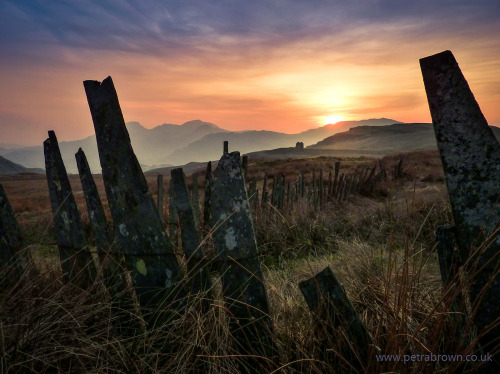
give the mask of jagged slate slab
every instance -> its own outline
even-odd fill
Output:
[[[356,349],[362,363],[366,363],[368,355],[369,346],[372,342],[371,338],[349,300],[343,288],[336,278],[330,267],[327,267],[313,277],[299,283],[299,287],[312,313],[331,329],[342,327],[345,332],[347,337]],[[353,366],[358,367],[359,365],[354,355],[351,357]]]
[[[82,225],[77,205],[72,192],[71,187],[61,155],[55,133],[49,130],[49,138],[43,143],[45,159],[46,173],[56,235],[63,274],[67,280],[71,280],[84,287],[89,285],[95,278],[96,272],[92,257],[89,251]]]
[[[173,200],[173,205],[176,210],[179,221],[181,233],[182,245],[187,262],[188,275],[190,279],[190,288],[192,292],[196,292],[208,290],[211,286],[210,275],[206,266],[206,259],[202,247],[193,207],[190,200],[185,176],[182,167],[171,170],[172,189],[174,189]]]
[[[319,184],[318,188],[319,206],[321,207],[323,204],[323,192],[324,194],[323,187],[324,187],[323,184],[324,183],[323,178],[323,169],[320,169]]]
[[[255,177],[254,177],[250,180],[248,192],[249,198],[249,204],[253,210],[254,208],[255,210],[257,195],[257,182]]]
[[[458,267],[458,257],[455,251],[455,226],[447,224],[437,227],[435,231],[436,242],[442,282],[444,286],[448,285],[457,275]]]
[[[19,226],[15,218],[14,213],[8,200],[2,185],[0,183],[0,285],[2,288],[0,292],[5,288],[19,280],[21,276],[21,270],[19,265],[17,262],[14,254],[15,252],[14,248],[21,248],[23,242]]]
[[[224,298],[230,312],[230,327],[233,335],[240,346],[240,353],[245,355],[252,354],[270,357],[275,355],[275,350],[272,338],[272,327],[269,315],[269,307],[260,264],[257,254],[257,245],[244,181],[240,167],[239,152],[234,152],[222,156],[215,171],[213,195],[212,214],[214,225],[220,225],[214,233],[214,245],[219,259],[225,261],[222,271],[222,281]]]
[[[248,170],[248,155],[243,155],[242,158],[242,168],[244,177],[246,178]]]
[[[261,206],[264,207],[267,203],[268,199],[267,184],[267,178],[268,180],[267,172],[265,172],[264,175],[262,193],[261,202]]]
[[[86,156],[83,150],[80,147],[75,156],[84,195],[92,228],[94,235],[99,259],[101,263],[105,260],[107,249],[108,251],[113,240],[113,236],[108,224],[97,189],[96,185],[92,176]]]
[[[21,271],[20,267],[17,262],[13,252],[5,237],[1,235],[0,240],[0,294],[5,290],[10,288],[14,286],[21,278]]]
[[[0,183],[0,238],[4,237],[7,245],[10,249],[4,254],[8,257],[13,256],[12,260],[16,261],[20,271],[25,272],[36,272],[32,257],[28,249],[24,247],[23,235],[12,208],[2,185]],[[0,258],[0,265],[2,260]]]
[[[500,146],[481,111],[451,51],[446,51],[421,59],[420,64],[438,146],[443,166],[456,229],[457,242],[462,263],[472,254],[472,262],[479,270],[472,280],[470,296],[473,303],[481,296],[480,304],[474,317],[475,322],[480,332],[500,316],[500,278],[497,268],[499,263],[500,235],[494,231],[498,226],[500,215]],[[496,325],[481,341],[487,348],[494,338],[500,336],[500,325]],[[491,243],[478,249],[485,241],[487,237]],[[488,288],[485,293],[480,293],[487,284]],[[500,366],[497,358],[497,367]]]
[[[163,222],[163,215],[164,217],[163,210],[163,175],[159,174],[157,177],[157,190],[158,188],[157,203],[158,213],[162,222]]]
[[[173,246],[174,250],[177,249],[179,245],[178,240],[178,220],[177,211],[174,205],[175,195],[175,191],[174,191],[172,179],[170,179],[169,186],[169,234],[171,242]]]
[[[193,211],[195,218],[195,220],[198,220],[199,214],[199,206],[198,185],[198,172],[197,174],[196,172],[192,174],[192,201]]]
[[[175,296],[172,291],[180,292],[177,282],[180,278],[179,265],[173,251],[172,245],[163,229],[161,220],[146,181],[132,147],[112,79],[108,77],[102,83],[97,81],[85,81],[84,85],[94,125],[105,188],[113,220],[114,232],[125,256],[126,262],[132,273],[133,281],[140,304],[144,307],[153,307],[165,299],[172,300]]]
[[[204,187],[204,223],[205,229],[209,228],[211,224],[211,203],[212,181],[212,175],[211,160],[207,164]]]
[[[135,331],[140,331],[140,326],[137,319],[133,317],[134,301],[131,293],[132,291],[127,284],[126,277],[120,262],[123,256],[120,249],[113,239],[113,234],[108,224],[95,182],[92,176],[86,156],[81,147],[75,155],[75,156],[84,195],[94,237],[100,264],[101,264],[104,283],[110,294],[112,307],[114,311],[113,325],[120,334],[127,336],[133,336]]]

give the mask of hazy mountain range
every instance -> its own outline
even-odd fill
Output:
[[[400,122],[390,119],[382,118],[357,121],[344,121],[295,134],[288,134],[271,131],[250,131],[234,132],[223,129],[211,123],[196,120],[187,122],[181,125],[166,124],[150,129],[146,129],[137,122],[129,122],[127,125],[133,148],[144,170],[165,166],[180,165],[195,161],[219,160],[221,154],[224,140],[228,140],[230,150],[238,150],[242,154],[256,151],[295,146],[296,142],[303,142],[305,146],[314,144],[334,134],[346,131],[355,126],[384,126]],[[60,141],[59,145],[66,168],[69,173],[77,173],[77,169],[74,155],[81,146],[86,154],[92,171],[100,174],[100,167],[95,135],[83,139],[74,141]],[[40,139],[40,146],[28,147],[13,149],[0,149],[1,154],[8,160],[30,168],[45,168],[42,143],[44,139]]]
[[[44,173],[44,169],[34,168],[27,168],[21,165],[15,163],[1,156],[0,157],[0,175],[3,174],[7,174],[30,173]]]

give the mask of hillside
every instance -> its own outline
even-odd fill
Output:
[[[371,126],[359,127],[355,127],[346,132],[336,134],[325,139],[307,148],[309,149],[320,150],[376,150],[379,152],[390,153],[414,150],[426,150],[437,149],[436,141],[432,124],[428,123],[401,123],[388,126],[378,127]],[[496,137],[500,140],[500,128],[492,126],[491,127]]]
[[[354,126],[366,125],[381,126],[392,124],[398,122],[391,119],[382,118],[358,121],[346,121],[309,130],[296,134],[288,134],[270,131],[254,131],[232,132],[221,128],[211,123],[198,120],[190,121],[180,125],[166,124],[150,129],[146,129],[137,122],[127,122],[127,127],[135,153],[144,170],[173,165],[186,164],[190,162],[214,160],[220,157],[223,141],[228,140],[232,150],[238,149],[242,154],[252,152],[287,147],[294,147],[297,141],[303,142],[305,146],[310,145],[339,132],[345,131]],[[84,139],[66,142],[60,141],[59,145],[66,168],[69,173],[77,173],[77,169],[74,155],[80,146],[85,152],[93,172],[100,173],[100,167],[95,134]],[[44,168],[44,159],[42,145],[34,147],[28,147],[11,150],[5,153],[4,157],[16,163],[35,168]]]
[[[167,156],[170,152],[191,142],[199,139],[208,134],[227,131],[207,122],[197,120],[188,122],[182,125],[163,124],[152,129],[146,129],[137,122],[127,122],[127,127],[135,153],[144,169],[149,169],[153,165],[164,165],[169,164]],[[91,170],[97,173],[101,171],[95,134],[83,139],[74,141],[59,141],[59,145],[66,168],[69,173],[77,173],[76,161],[74,156],[78,149],[82,148],[86,154]],[[44,168],[45,164],[42,145],[34,147],[20,148],[4,154],[5,158],[32,168]]]
[[[27,168],[23,166],[13,162],[1,156],[0,157],[0,174],[11,174],[24,173],[29,172],[36,173],[45,172],[41,169],[37,169]]]

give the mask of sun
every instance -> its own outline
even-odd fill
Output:
[[[342,116],[338,115],[331,115],[322,118],[322,125],[334,124],[338,122],[343,121],[344,119]]]

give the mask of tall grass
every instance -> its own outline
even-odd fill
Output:
[[[478,351],[478,337],[472,325],[474,306],[456,302],[467,298],[468,278],[461,272],[447,289],[441,283],[434,239],[434,227],[452,221],[445,189],[429,155],[416,154],[427,171],[407,169],[409,175],[405,182],[389,182],[384,187],[384,193],[369,197],[354,196],[345,202],[329,202],[320,210],[309,209],[305,202],[282,214],[268,206],[266,211],[254,211],[254,222],[268,296],[278,355],[266,371],[280,373],[314,373],[354,371],[345,355],[345,332],[340,328],[327,329],[316,321],[309,311],[298,287],[299,281],[309,278],[327,266],[332,268],[373,340],[368,359],[362,362],[362,371],[373,373],[401,372],[406,373],[448,372],[481,370],[479,363],[466,365],[447,361],[378,361],[376,355],[467,354]],[[200,307],[206,295],[197,295],[182,312],[174,313],[167,323],[140,328],[130,335],[120,334],[114,326],[117,313],[101,278],[86,291],[63,281],[52,253],[45,244],[30,247],[41,273],[24,278],[20,283],[0,292],[0,372],[15,373],[33,372],[172,373],[200,372],[213,373],[237,373],[241,371],[241,358],[228,329],[228,311],[224,304],[218,272],[212,266],[213,288],[208,312]],[[140,312],[125,311],[144,325]],[[204,241],[210,254],[210,237]],[[40,256],[40,247],[47,251]]]

